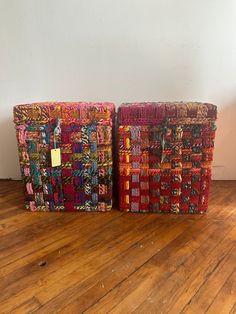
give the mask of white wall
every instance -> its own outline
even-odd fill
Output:
[[[14,130],[12,122],[12,108],[14,104],[48,100],[109,100],[118,104],[124,101],[156,101],[193,100],[213,102],[219,106],[219,116],[214,168],[214,179],[236,179],[236,0],[0,0],[0,178],[19,178],[18,160]]]

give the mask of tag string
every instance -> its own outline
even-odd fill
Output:
[[[165,135],[166,129],[167,127],[165,123],[164,125],[161,136],[161,163],[163,163],[165,158],[164,150],[165,148]]]
[[[61,134],[61,126],[60,128],[61,121],[59,117],[57,120],[57,124],[54,130],[53,139],[54,145],[54,149],[55,149],[57,148],[56,137],[57,136]]]
[[[165,158],[165,154],[163,152],[165,148],[165,138],[164,134],[162,134],[161,147],[162,151],[161,149],[161,163],[163,163]]]

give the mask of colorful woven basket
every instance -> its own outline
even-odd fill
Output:
[[[106,211],[111,209],[112,205],[112,125],[114,114],[114,105],[110,103],[64,103],[38,103],[27,105],[18,105],[14,107],[14,119],[17,135],[21,173],[24,184],[26,208],[32,211]]]
[[[120,194],[119,201],[121,210],[135,212],[162,212],[185,213],[204,213],[208,207],[208,200],[211,177],[211,167],[213,155],[215,132],[216,128],[215,123],[217,116],[217,107],[211,104],[193,103],[136,103],[121,105],[118,112],[119,136],[119,188]]]

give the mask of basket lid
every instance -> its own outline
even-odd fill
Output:
[[[81,124],[85,123],[85,124],[101,120],[108,120],[114,115],[115,107],[113,103],[103,102],[105,103],[97,102],[44,102],[40,103],[36,103],[20,105],[15,105],[13,111],[15,124],[28,123],[40,123],[45,124],[58,118],[60,118],[64,124],[68,124],[74,122],[81,122]]]
[[[154,125],[159,124],[165,122],[171,124],[198,124],[210,122],[214,122],[217,117],[217,108],[214,104],[195,102],[146,102],[142,103],[125,103],[120,106],[118,110],[118,120],[120,124],[127,125]]]

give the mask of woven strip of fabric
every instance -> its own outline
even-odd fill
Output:
[[[112,206],[112,124],[114,116],[114,105],[110,103],[40,103],[28,105],[19,105],[14,107],[14,119],[17,135],[21,174],[24,184],[26,209],[33,211],[109,211]],[[61,149],[61,166],[52,167],[50,150],[55,146],[56,141],[56,147]],[[54,137],[54,131],[58,122],[60,118],[61,132]]]
[[[210,104],[190,103],[147,103],[147,116],[145,116],[145,104],[125,104],[120,107],[118,115],[119,123],[119,173],[120,209],[124,211],[139,212],[162,212],[185,213],[202,213],[207,210],[211,178],[211,168],[213,157],[214,141],[216,128],[215,123],[217,111],[216,106]],[[132,115],[129,115],[129,107]]]

